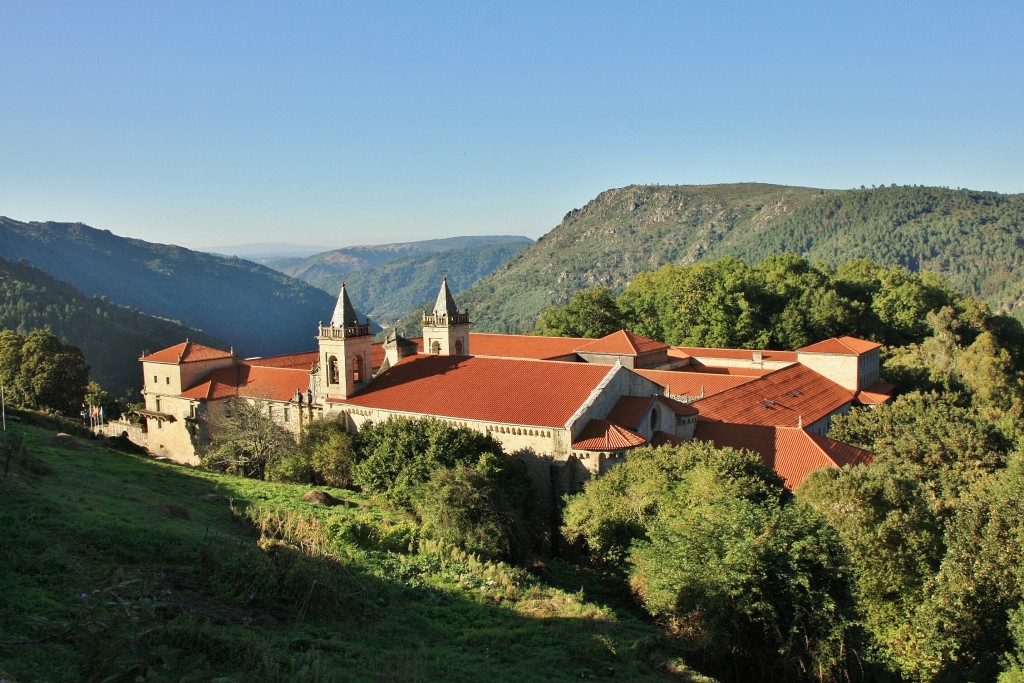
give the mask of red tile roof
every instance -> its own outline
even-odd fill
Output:
[[[759,377],[774,371],[776,369],[767,369],[743,367],[721,366],[691,365],[687,365],[682,367],[678,368],[678,372],[690,372],[703,374],[726,375],[731,375],[749,377]]]
[[[887,382],[879,381],[856,393],[856,400],[865,405],[872,405],[889,402],[893,397],[893,391],[897,385]]]
[[[718,448],[728,447],[748,450],[760,456],[763,462],[774,469],[785,481],[785,486],[791,490],[796,489],[808,474],[823,467],[840,467],[870,462],[873,456],[870,452],[836,441],[827,437],[816,435],[799,428],[699,422],[695,434],[695,438],[711,442]]]
[[[573,355],[577,347],[592,340],[581,338],[568,338],[502,334],[470,333],[470,352],[475,356],[485,356],[514,358],[547,359]]]
[[[606,417],[607,422],[633,430],[637,429],[657,398],[653,396],[621,396]]]
[[[657,400],[661,403],[667,406],[674,411],[677,415],[687,417],[699,415],[699,409],[694,405],[690,403],[686,403],[666,396],[658,396]]]
[[[229,352],[187,341],[182,343],[142,357],[141,361],[179,364],[183,363],[232,358],[233,354]]]
[[[714,395],[752,381],[757,378],[746,376],[742,376],[727,374],[717,374],[662,370],[635,369],[636,373],[668,389],[670,394],[677,396],[700,396],[702,391],[705,397]]]
[[[803,424],[808,425],[853,401],[853,392],[844,388],[805,366],[794,364],[752,380],[739,386],[698,401],[695,406],[700,410],[701,419],[731,423],[796,427],[802,418]]]
[[[399,412],[511,424],[563,427],[608,374],[618,369],[613,367],[580,363],[497,358],[418,355],[402,360],[354,396],[337,402],[358,406]]]
[[[622,329],[578,347],[574,350],[581,353],[593,353],[627,355],[635,356],[646,352],[669,348],[666,344],[637,335],[627,330]]]
[[[297,391],[305,392],[309,387],[309,370],[286,368],[251,366],[245,362],[238,365],[215,370],[198,383],[181,394],[183,397],[204,400],[214,400],[237,396],[241,396],[280,401],[291,401]]]
[[[843,355],[860,355],[881,347],[879,343],[848,336],[842,336],[821,341],[799,349],[797,353],[819,353]]]
[[[246,359],[242,361],[251,366],[289,368],[311,370],[313,366],[318,362],[318,351],[308,352]]]
[[[727,349],[700,347],[672,347],[676,354],[683,354],[679,357],[688,356],[702,358],[718,358],[730,360],[752,360],[755,351],[742,349]],[[796,362],[796,352],[788,351],[760,350],[764,361]]]
[[[633,448],[645,444],[646,439],[632,430],[623,427],[603,420],[591,420],[580,434],[578,439],[572,444],[572,448],[577,450],[598,451],[613,451]]]

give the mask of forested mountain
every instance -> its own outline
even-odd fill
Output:
[[[835,265],[862,255],[882,263],[934,271],[946,277],[958,291],[986,300],[993,308],[1018,312],[1017,304],[1024,294],[1024,277],[1018,268],[1024,256],[1024,196],[926,187],[886,187],[841,191],[759,184],[695,186],[633,186],[605,191],[582,208],[568,212],[558,227],[460,296],[460,303],[473,311],[477,331],[529,332],[544,307],[566,303],[574,292],[596,286],[608,286],[617,294],[638,272],[654,270],[665,264],[687,264],[732,254],[755,264],[768,255],[788,251]]]
[[[289,258],[264,261],[271,267],[329,292],[336,293],[341,283],[350,274],[380,267],[393,262],[418,256],[459,251],[472,251],[479,248],[501,244],[531,244],[532,240],[523,236],[468,236],[379,245],[355,246],[325,252],[306,258]],[[470,255],[454,257],[455,261],[465,261],[470,271],[478,270],[479,266],[468,265],[478,258]],[[459,275],[456,279],[472,282],[467,277]],[[456,269],[449,267],[450,272],[454,275]],[[407,278],[413,275],[401,276]]]
[[[336,299],[329,294],[263,266],[242,259],[220,257],[171,245],[156,244],[122,237],[78,223],[26,223],[0,217],[0,257],[13,261],[23,259],[90,296],[106,296],[109,300],[153,315],[178,320],[228,341],[246,355],[267,355],[309,348],[317,320],[329,317]]]
[[[410,305],[432,302],[442,276],[447,275],[449,286],[458,293],[492,272],[527,247],[528,242],[503,242],[447,251],[408,256],[375,268],[354,271],[347,275],[347,287],[352,299],[366,310],[372,322],[387,326],[409,311]],[[337,279],[337,285],[326,291],[336,291],[342,279]]]
[[[104,298],[89,298],[68,285],[25,263],[13,263],[0,258],[0,329],[13,330],[21,335],[47,326],[65,343],[80,349],[91,368],[89,376],[109,391],[120,394],[129,389],[137,389],[141,384],[141,369],[137,359],[146,351],[152,351],[178,343],[187,338],[201,343],[227,348],[223,341],[177,322],[158,318],[111,303]]]

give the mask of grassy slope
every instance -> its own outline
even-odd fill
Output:
[[[346,504],[329,509],[298,502],[304,487],[262,483],[165,464],[80,440],[80,451],[51,446],[53,431],[17,426],[27,445],[27,459],[16,458],[8,477],[0,480],[0,525],[5,531],[0,576],[0,671],[18,680],[74,681],[99,679],[116,671],[129,671],[142,659],[165,668],[172,681],[191,671],[206,681],[216,674],[238,681],[358,681],[694,680],[677,665],[673,676],[663,666],[672,656],[657,628],[630,612],[585,600],[592,580],[561,566],[542,581],[502,565],[485,566],[454,552],[420,543],[421,552],[408,553],[410,524],[352,492],[334,491]],[[255,526],[287,517],[291,544],[260,535]]]

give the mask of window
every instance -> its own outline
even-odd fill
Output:
[[[153,377],[153,384],[158,383],[158,378],[155,374]]]
[[[165,379],[165,382],[168,386],[170,383],[170,378],[168,375]]]
[[[660,426],[660,414],[656,406],[651,412],[650,421],[650,427],[652,432],[657,431]]]
[[[461,339],[455,341],[455,355],[463,355],[463,344]]]
[[[330,356],[327,361],[328,369],[328,384],[337,384],[339,379],[338,366],[338,362],[336,356]]]
[[[354,356],[352,360],[352,379],[354,384],[359,384],[363,382],[363,360],[361,356]]]
[[[290,416],[289,406],[284,406],[283,409],[283,419],[285,423],[289,422]]]
[[[435,340],[431,342],[430,349],[430,354],[440,354],[440,345],[439,341]]]

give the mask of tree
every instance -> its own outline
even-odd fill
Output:
[[[551,307],[542,312],[533,333],[546,336],[599,338],[623,328],[622,314],[609,288],[600,287],[576,292],[569,303],[562,307]]]
[[[428,535],[489,558],[513,561],[522,560],[530,549],[535,532],[533,514],[534,494],[525,466],[520,460],[485,453],[473,466],[463,465],[435,470],[430,479],[417,494],[413,507]]]
[[[86,389],[89,369],[80,350],[64,344],[48,329],[40,329],[23,336],[7,331],[0,338],[0,379],[4,384],[12,402],[25,407],[58,412],[68,415],[78,415]]]
[[[1024,457],[1016,455],[1004,470],[978,481],[967,494],[947,526],[945,537],[946,552],[936,577],[927,586],[925,597],[901,634],[898,660],[907,674],[919,680],[953,681],[994,679],[1002,662],[1013,672],[1022,634],[1020,613],[1024,606]]]
[[[225,467],[245,476],[265,479],[268,466],[291,455],[297,446],[290,432],[275,421],[271,414],[271,402],[262,398],[242,398],[228,399],[223,411],[210,422],[213,435],[210,453],[203,459],[204,465],[211,467]]]
[[[627,572],[631,586],[650,613],[665,622],[715,674],[739,680],[831,680],[840,678],[854,639],[853,609],[844,553],[837,535],[813,509],[795,504],[777,475],[753,454],[726,449],[719,450],[704,442],[691,442],[682,446],[634,450],[626,461],[602,477],[588,482],[583,492],[568,499],[563,530],[568,540],[584,540],[597,557]]]
[[[781,479],[757,458],[731,449],[715,449],[709,442],[692,441],[678,448],[644,448],[633,450],[626,462],[599,478],[587,483],[584,493],[568,498],[563,516],[563,533],[570,542],[585,541],[588,548],[596,557],[613,564],[623,562],[633,542],[646,537],[646,530],[668,494],[692,470],[699,470],[709,477],[729,482],[746,497],[759,501],[778,499],[787,495],[781,485]],[[698,486],[693,486],[692,495],[697,498],[704,494]],[[693,484],[697,479],[687,479]]]
[[[832,438],[875,452],[877,462],[893,461],[902,463],[925,486],[936,510],[948,514],[961,494],[974,482],[1004,465],[1013,446],[1000,431],[974,409],[963,405],[960,397],[948,394],[923,394],[915,392],[898,397],[892,404],[878,406],[873,409],[860,409],[834,418],[830,433]]]
[[[845,553],[837,536],[814,510],[798,504],[760,505],[726,490],[714,500],[697,504],[675,495],[662,507],[650,526],[648,541],[636,542],[630,554],[630,583],[651,613],[666,620],[690,642],[690,648],[706,657],[716,673],[723,670],[738,679],[843,681],[855,638],[853,601],[850,595]]]
[[[923,597],[925,586],[937,571],[943,552],[940,520],[932,510],[931,501],[911,469],[896,461],[887,461],[845,469],[821,468],[806,478],[797,493],[799,501],[816,509],[837,532],[850,558],[855,597],[874,647],[888,663],[893,662],[902,629],[908,625]]]
[[[394,418],[381,423],[364,425],[357,436],[356,445],[360,461],[353,470],[353,481],[363,489],[381,494],[397,506],[410,507],[417,488],[429,480],[435,470],[460,465],[473,465],[486,453],[503,456],[501,445],[492,437],[470,429],[452,426],[441,420]]]
[[[356,459],[352,436],[348,434],[341,423],[331,420],[314,420],[307,425],[299,441],[299,450],[307,457],[312,477],[312,483],[343,488],[349,488],[353,485],[352,472]]]

